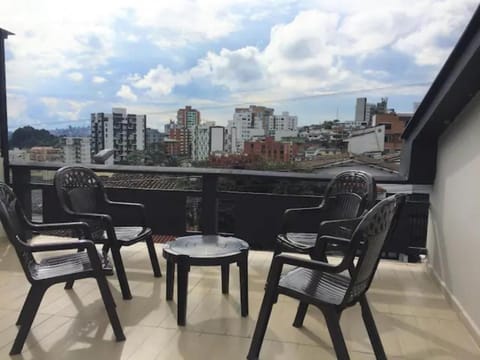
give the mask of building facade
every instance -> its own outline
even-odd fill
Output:
[[[93,155],[104,149],[114,149],[114,163],[121,163],[127,161],[127,156],[131,153],[138,150],[145,150],[146,138],[146,115],[127,114],[126,108],[113,108],[111,114],[101,113],[91,113],[91,154]]]
[[[298,144],[291,142],[280,142],[276,141],[271,137],[267,137],[261,140],[253,141],[246,141],[244,144],[244,153],[248,155],[256,155],[260,156],[266,160],[271,161],[284,162],[288,162],[293,161],[298,152]]]
[[[212,153],[223,153],[225,140],[225,127],[217,126],[213,122],[209,122],[194,127],[192,130],[192,160],[199,161],[207,160]]]
[[[198,110],[194,109],[193,110],[191,106],[187,106],[183,109],[179,109],[177,112],[177,125],[178,127],[187,128],[191,128],[200,124],[201,119],[200,118],[200,113]]]
[[[349,138],[345,140],[348,144],[348,152],[352,154],[378,153],[380,154],[384,152],[385,148],[385,125],[379,125],[379,126],[356,130],[351,133]]]
[[[397,114],[394,112],[389,113],[380,113],[375,115],[373,119],[373,126],[385,125],[385,135],[384,146],[386,152],[400,152],[403,146],[403,141],[401,137],[406,125],[406,124],[412,115],[410,114]]]
[[[63,151],[63,161],[66,163],[90,163],[91,159],[90,138],[86,137],[63,137],[61,140]]]
[[[285,112],[280,115],[274,115],[274,109],[261,106],[252,105],[247,108],[236,108],[233,115],[233,119],[228,122],[227,130],[229,149],[230,153],[242,153],[244,149],[244,142],[262,138],[266,136],[271,136],[279,140],[284,137],[294,137],[298,136],[298,117]]]
[[[297,127],[298,121],[298,117],[294,115],[290,115],[287,111],[283,111],[281,115],[272,115],[268,117],[267,122],[267,130],[269,136],[274,136],[277,131],[281,132],[282,131],[286,132],[289,131],[292,133],[297,133],[298,131]]]
[[[63,153],[62,149],[53,147],[43,146],[39,146],[37,147],[32,147],[30,150],[30,154],[29,156],[31,161],[52,162],[62,162]]]

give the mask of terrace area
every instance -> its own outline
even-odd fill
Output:
[[[222,295],[218,268],[195,267],[190,272],[187,326],[178,328],[176,321],[176,296],[173,302],[165,301],[165,277],[157,279],[152,278],[147,254],[142,245],[126,248],[123,254],[134,298],[130,301],[123,301],[115,277],[108,278],[127,339],[121,343],[115,342],[98,289],[93,278],[76,282],[73,290],[67,292],[60,284],[51,288],[43,301],[22,354],[14,357],[29,359],[86,359],[90,358],[133,359],[244,359],[247,353],[264,290],[265,281],[271,258],[270,252],[252,251],[249,257],[249,287],[250,315],[244,319],[240,315],[238,297],[238,278],[236,269],[232,270],[230,295]],[[411,264],[383,259],[368,295],[387,355],[390,359],[480,359],[479,349],[423,263]],[[322,314],[313,308],[308,312],[303,330],[291,327],[297,304],[292,299],[281,296],[274,310],[261,354],[262,359],[335,359],[334,353]],[[0,249],[0,358],[9,358],[8,353],[17,331],[15,320],[29,288],[12,247],[2,243]],[[346,311],[341,322],[352,359],[375,359],[357,306]],[[35,241],[61,240],[43,236]],[[161,245],[157,243],[157,253],[161,253]],[[165,269],[163,258],[160,266]]]
[[[284,209],[319,205],[326,182],[346,167],[359,168],[359,162],[346,161],[318,173],[270,172],[230,169],[87,165],[106,179],[108,196],[113,200],[143,203],[147,210],[147,223],[157,235],[174,237],[200,233],[233,235],[248,242],[251,248],[248,264],[250,313],[245,319],[240,316],[238,269],[232,271],[229,295],[222,295],[219,268],[193,267],[189,275],[187,322],[185,327],[177,326],[177,296],[171,302],[166,300],[166,278],[152,278],[147,252],[141,245],[125,248],[122,252],[133,296],[131,301],[123,301],[116,276],[108,278],[116,303],[118,312],[127,340],[116,343],[97,286],[93,280],[76,281],[73,290],[64,290],[63,286],[54,286],[47,292],[22,353],[14,358],[37,359],[65,358],[154,359],[245,359],[249,347],[263,296],[274,244]],[[478,241],[480,156],[479,132],[480,93],[480,6],[403,133],[404,146],[398,171],[381,169],[374,163],[360,165],[373,173],[383,195],[403,192],[409,195],[399,217],[398,230],[383,250],[379,267],[371,288],[367,294],[387,356],[392,359],[480,359],[480,297],[478,257],[480,246]],[[261,354],[261,359],[287,359],[336,358],[322,313],[313,308],[308,311],[304,327],[300,329],[292,327],[298,301],[280,296],[278,304],[274,307]],[[47,222],[64,221],[52,181],[54,171],[66,164],[8,162],[8,149],[4,69],[0,69],[0,133],[4,180],[11,185],[27,213]],[[11,246],[0,237],[0,359],[9,358],[8,352],[18,330],[14,324],[28,291],[28,283]],[[346,310],[340,321],[352,359],[375,359],[359,310],[357,306]],[[33,241],[63,241],[59,238],[43,234]],[[166,265],[161,255],[163,244],[157,243],[156,248],[165,275]],[[119,219],[125,219],[129,214],[118,213]],[[169,178],[181,178],[181,185]],[[9,35],[2,30],[3,39]],[[256,191],[248,190],[253,184]]]

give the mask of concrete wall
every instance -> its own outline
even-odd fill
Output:
[[[480,228],[480,92],[472,100],[464,110],[442,136],[439,141],[437,163],[437,171],[432,193],[427,245],[429,252],[429,261],[433,271],[442,284],[463,318],[468,322],[478,340],[480,336]]]
[[[348,143],[348,152],[355,154],[362,154],[368,152],[383,152],[384,150],[385,127],[382,125],[374,128],[370,128],[357,132],[347,139]]]

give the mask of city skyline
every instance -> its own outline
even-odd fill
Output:
[[[287,111],[298,116],[300,126],[337,118],[344,121],[354,120],[355,98],[364,96],[377,103],[383,95],[389,97],[389,106],[401,112],[411,112],[414,102],[419,102],[463,30],[477,3],[470,0],[419,1],[407,5],[401,1],[382,2],[376,1],[351,2],[305,1],[258,2],[251,0],[239,0],[204,3],[193,1],[179,1],[174,4],[153,4],[140,2],[118,1],[115,6],[94,2],[67,5],[55,0],[40,4],[18,0],[4,5],[0,18],[0,26],[15,33],[6,43],[9,124],[11,129],[27,125],[48,129],[88,125],[89,113],[107,111],[113,107],[126,107],[134,113],[147,114],[148,126],[161,129],[166,122],[175,118],[176,110],[186,105],[200,109],[205,119],[224,126],[232,117],[235,107],[253,104],[272,107],[279,113]]]

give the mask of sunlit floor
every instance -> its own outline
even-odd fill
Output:
[[[117,303],[117,309],[127,338],[126,342],[115,342],[96,284],[90,279],[76,282],[72,291],[65,291],[61,285],[54,286],[47,292],[21,355],[12,358],[44,359],[245,359],[258,313],[271,254],[252,251],[249,258],[249,288],[250,316],[245,318],[240,317],[238,270],[231,264],[230,295],[221,295],[220,268],[192,267],[189,278],[187,325],[180,329],[176,323],[176,294],[172,302],[165,301],[165,277],[153,278],[145,246],[140,244],[122,250],[134,299],[122,301],[115,275],[108,278]],[[387,355],[394,359],[480,359],[480,350],[443,296],[441,291],[426,272],[424,265],[382,261],[374,283],[368,294]],[[310,308],[302,330],[291,326],[296,310],[296,302],[291,299],[281,296],[273,311],[261,353],[261,359],[335,359],[329,336],[321,313],[315,308]],[[29,286],[19,265],[13,249],[2,242],[0,246],[0,359],[6,359],[17,330],[15,322]],[[358,306],[345,311],[341,323],[352,359],[374,359]],[[166,264],[161,255],[161,245],[156,245],[163,272]]]

